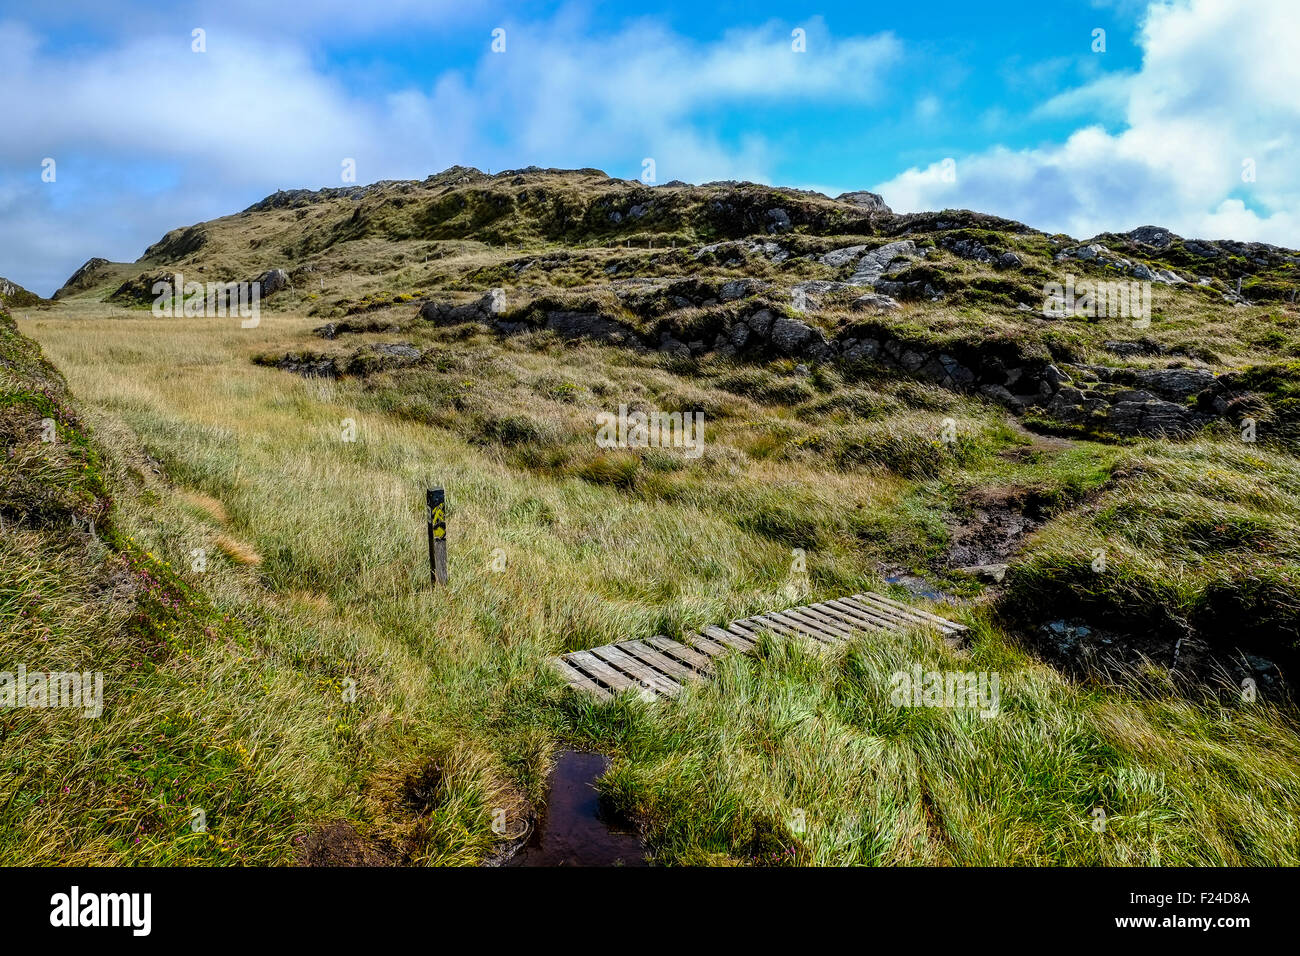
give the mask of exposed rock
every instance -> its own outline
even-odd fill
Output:
[[[990,384],[980,385],[979,392],[989,398],[1014,411],[1023,410],[1024,402],[1011,393],[1009,389],[1002,385]]]
[[[709,255],[724,263],[738,265],[743,264],[745,257],[750,254],[761,255],[776,263],[782,262],[789,258],[789,252],[777,242],[768,240],[761,241],[749,240],[728,240],[703,246],[693,255],[697,261]]]
[[[988,583],[1001,583],[1004,579],[1009,566],[1003,563],[993,563],[995,564],[973,565],[954,569],[958,572]]]
[[[255,281],[259,284],[261,297],[265,298],[289,286],[289,273],[283,269],[275,268],[262,273]]]
[[[505,295],[502,289],[492,289],[476,301],[459,305],[445,302],[427,301],[421,306],[419,317],[440,326],[447,326],[477,321],[488,321],[505,310]]]
[[[941,247],[950,251],[961,258],[988,263],[996,262],[999,254],[992,251],[982,244],[973,239],[945,236],[940,241]]]
[[[565,337],[574,338],[588,338],[613,344],[641,344],[632,329],[618,321],[597,313],[572,311],[551,311],[546,314],[545,328]]]
[[[898,311],[901,307],[897,301],[889,296],[876,293],[872,293],[861,296],[852,302],[850,308],[856,311],[871,311],[880,313]]]
[[[678,358],[689,358],[691,355],[691,349],[684,343],[665,332],[661,336],[658,351],[672,356]]]
[[[1132,230],[1126,235],[1135,241],[1163,250],[1169,247],[1173,238],[1172,234],[1163,228],[1151,225],[1145,225]]]
[[[1193,368],[1150,370],[1138,371],[1136,381],[1139,387],[1146,389],[1170,401],[1184,401],[1188,398],[1215,384],[1215,375],[1207,370]]]
[[[774,208],[767,211],[766,216],[768,232],[782,232],[789,231],[792,227],[792,223],[789,215],[786,210],[779,208]]]
[[[767,309],[762,309],[751,316],[746,320],[748,327],[760,336],[765,337],[769,335],[775,318],[772,312]]]
[[[720,302],[727,302],[751,296],[766,288],[768,284],[761,280],[750,278],[744,278],[725,283],[720,289],[717,297]]]
[[[866,245],[854,245],[833,250],[820,256],[818,261],[823,264],[835,268],[839,268],[849,264],[866,250]]]
[[[798,320],[781,317],[776,319],[772,325],[769,339],[774,348],[782,354],[791,354],[796,352],[813,338],[813,329],[808,325]]]
[[[867,191],[853,191],[844,193],[836,197],[838,201],[851,203],[873,214],[878,213],[892,216],[892,211],[880,195]]]
[[[1108,424],[1117,434],[1152,437],[1169,436],[1174,437],[1187,435],[1208,421],[1207,417],[1196,413],[1184,406],[1160,400],[1142,402],[1126,401],[1115,403],[1110,411]]]
[[[917,250],[915,243],[911,240],[899,240],[865,253],[860,259],[853,275],[848,281],[850,285],[878,285],[883,275],[894,267],[898,261],[916,256]]]

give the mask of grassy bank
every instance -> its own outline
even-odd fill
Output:
[[[252,355],[302,341],[312,319],[273,315],[256,331],[72,304],[23,324],[66,373],[103,456],[116,539],[67,551],[64,535],[34,527],[5,536],[5,579],[27,568],[4,605],[5,657],[105,671],[105,715],[93,721],[54,711],[6,713],[3,856],[7,862],[288,862],[306,858],[449,864],[481,862],[493,849],[492,810],[502,807],[515,825],[542,801],[549,758],[560,743],[602,749],[615,759],[603,786],[615,805],[639,821],[659,862],[934,863],[1297,863],[1300,760],[1293,713],[1272,699],[1187,695],[1155,673],[1129,687],[1072,684],[1027,655],[976,606],[944,609],[976,628],[971,647],[954,651],[921,634],[861,643],[833,657],[775,645],[671,705],[598,707],[571,697],[542,663],[548,654],[646,634],[668,633],[881,584],[882,568],[923,564],[943,553],[974,489],[1031,487],[1048,515],[1044,554],[1085,545],[1074,522],[1128,481],[1113,445],[1036,445],[990,406],[912,383],[841,382],[794,374],[790,367],[684,369],[619,350],[473,337],[445,341],[446,368],[320,383],[251,364]],[[601,453],[592,442],[591,412],[628,399],[654,407],[706,411],[708,444],[698,460],[663,451]],[[890,704],[888,674],[920,663],[927,669],[996,670],[1004,683],[1000,717]],[[431,594],[423,541],[422,488],[432,479],[449,489],[452,585]],[[48,644],[22,617],[34,601],[51,624]],[[118,563],[154,580],[120,593]],[[805,548],[808,578],[792,574],[793,548]],[[939,440],[944,418],[956,422],[960,443]],[[195,807],[206,810],[207,834],[190,829]],[[1104,834],[1093,829],[1096,806],[1109,817]]]

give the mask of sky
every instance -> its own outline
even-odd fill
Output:
[[[490,171],[527,166],[600,168],[614,177],[639,178],[651,158],[657,182],[741,179],[826,192],[872,189],[897,212],[967,207],[1080,238],[1157,223],[1185,236],[1255,240],[1300,248],[1300,0],[923,0],[919,2],[681,2],[631,3],[464,0],[220,0],[54,0],[40,4],[0,0],[0,275],[47,296],[91,256],[131,262],[168,230],[239,211],[278,189],[341,186],[350,160],[358,182],[422,178],[457,163]]]

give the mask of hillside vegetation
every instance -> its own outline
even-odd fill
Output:
[[[276,194],[235,216],[170,232],[133,265],[92,260],[24,327],[68,377],[81,405],[10,322],[0,372],[21,413],[5,475],[6,569],[31,569],[3,605],[6,659],[105,671],[105,715],[6,711],[4,859],[115,861],[476,863],[494,858],[545,804],[545,774],[558,746],[598,749],[613,758],[601,789],[661,863],[932,864],[1295,864],[1300,861],[1300,740],[1290,692],[1300,638],[1300,465],[1295,456],[1295,254],[1275,247],[1184,239],[1150,227],[1085,243],[965,211],[896,217],[869,193],[832,198],[747,184],[643,186],[589,170],[483,173],[456,168],[422,182]],[[862,590],[881,590],[968,624],[970,640],[954,648],[923,632],[860,640],[832,654],[772,641],[671,703],[596,703],[569,692],[544,661],[554,653],[702,626]],[[177,273],[198,282],[273,278],[260,321],[151,315],[153,282]],[[1126,317],[1044,316],[1043,285],[1066,277],[1134,276],[1155,275],[1149,326]],[[890,674],[915,667],[1000,674],[1000,716],[891,704]],[[600,447],[594,421],[620,407],[704,414],[703,450]],[[451,587],[431,589],[424,550],[423,489],[447,488]],[[41,443],[34,427],[46,416],[59,422],[59,443]],[[190,829],[193,809],[206,807],[207,833]],[[509,833],[492,832],[495,810],[506,809]]]

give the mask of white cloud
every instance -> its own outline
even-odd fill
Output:
[[[1232,0],[1180,0],[1150,6],[1138,41],[1144,52],[1142,67],[1132,75],[1106,76],[1050,100],[1043,110],[1058,114],[1088,106],[1122,104],[1123,128],[1113,131],[1094,125],[1077,130],[1063,143],[1012,151],[999,146],[958,160],[956,183],[942,182],[936,166],[910,169],[876,187],[898,212],[957,206],[1005,215],[1044,229],[1085,237],[1101,231],[1128,229],[1150,221],[1184,234],[1268,241],[1292,247],[1300,247],[1300,109],[1300,7],[1291,0],[1257,0],[1246,9]],[[1257,182],[1242,182],[1242,160],[1256,160]]]
[[[482,56],[467,70],[454,70],[431,54],[427,84],[375,96],[355,92],[282,35],[209,31],[207,53],[191,53],[188,29],[131,36],[87,51],[50,53],[34,31],[19,22],[0,22],[0,87],[6,90],[6,135],[0,142],[0,186],[14,193],[8,215],[23,227],[0,233],[0,273],[47,294],[89,255],[133,258],[168,229],[237,210],[240,204],[281,187],[339,185],[342,160],[356,159],[358,181],[421,177],[457,162],[495,168],[531,164],[566,166],[608,165],[611,175],[636,176],[644,156],[656,159],[659,179],[768,178],[774,159],[760,136],[721,137],[699,115],[735,104],[795,104],[813,99],[868,103],[882,93],[882,77],[901,57],[901,43],[889,34],[833,39],[819,19],[806,22],[807,52],[792,51],[789,24],[731,31],[711,43],[693,42],[649,20],[635,21],[608,35],[593,34],[577,15],[569,12],[547,25],[506,22],[507,52],[492,54],[485,32]],[[40,162],[46,155],[59,161],[57,183],[39,182]],[[389,17],[402,3],[380,5]],[[159,195],[157,180],[174,182]]]

